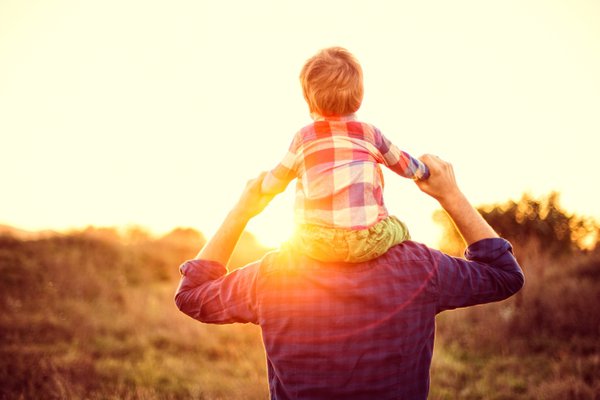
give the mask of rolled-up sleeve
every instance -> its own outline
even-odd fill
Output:
[[[262,182],[261,191],[267,194],[277,194],[284,191],[291,180],[295,178],[294,166],[296,155],[291,152],[287,152],[281,162],[272,170],[267,173]]]
[[[223,265],[216,262],[204,260],[188,260],[180,266],[181,280],[175,296],[175,302],[179,310],[193,318],[206,323],[220,324],[235,323],[257,323],[258,319],[256,311],[256,280],[260,262],[254,263],[229,273]]]
[[[451,257],[437,252],[436,292],[438,299],[438,312],[449,309],[487,303],[506,299],[520,290],[524,284],[524,275],[512,252],[512,247],[508,241],[500,238],[487,238],[474,243],[465,250],[465,259]]]
[[[286,188],[290,181],[296,177],[296,171],[298,159],[298,147],[301,141],[302,132],[297,132],[294,137],[286,153],[277,166],[267,173],[263,180],[261,187],[261,192],[268,194],[277,194],[283,192]]]
[[[401,150],[388,139],[377,129],[375,129],[376,135],[376,145],[382,156],[385,165],[400,176],[415,180],[425,180],[429,178],[430,172],[427,166],[421,161],[413,157],[406,152]]]

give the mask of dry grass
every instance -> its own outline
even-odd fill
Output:
[[[194,255],[200,246],[201,237],[185,232],[160,240],[135,234],[127,240],[117,235],[96,231],[27,241],[0,237],[0,398],[97,399],[268,399],[264,354],[258,328],[250,325],[213,326],[198,323],[177,311],[172,299],[178,277],[177,266],[179,262]],[[520,249],[527,278],[526,286],[519,295],[501,303],[444,313],[438,319],[437,343],[432,368],[431,399],[599,399],[600,389],[600,254],[581,255],[571,260],[549,259],[538,248]],[[247,236],[236,253],[235,264],[242,264],[265,252]]]
[[[202,325],[180,313],[174,305],[173,296],[178,276],[177,266],[179,262],[194,255],[199,243],[189,243],[187,248],[169,246],[162,241],[148,240],[128,245],[82,235],[72,235],[25,242],[7,238],[0,238],[0,309],[0,398],[15,399],[21,398],[162,399],[196,398],[201,399],[238,398],[263,398],[267,396],[265,362],[259,330],[256,326],[214,326]],[[236,258],[243,261],[243,253]]]
[[[537,246],[518,249],[526,277],[526,284],[522,291],[507,301],[444,313],[438,317],[437,341],[432,369],[431,399],[600,399],[600,270],[600,253],[584,254],[564,259],[547,257]]]

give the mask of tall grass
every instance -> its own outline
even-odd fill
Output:
[[[45,398],[49,399],[80,398],[102,399],[261,398],[267,397],[265,362],[258,328],[253,326],[229,326],[225,327],[202,325],[180,313],[174,305],[173,296],[179,274],[177,268],[180,262],[193,256],[202,243],[174,243],[167,240],[141,240],[128,244],[77,234],[64,237],[55,237],[33,241],[21,241],[7,237],[0,239],[0,398]],[[244,262],[243,244],[235,258]]]
[[[181,314],[173,304],[173,295],[179,275],[177,267],[181,261],[194,256],[205,239],[193,231],[180,230],[158,240],[135,231],[123,236],[111,231],[89,231],[34,240],[20,240],[6,236],[0,237],[0,399],[52,399],[268,399],[264,354],[258,327],[250,325],[213,326],[201,324]],[[505,302],[443,313],[438,317],[436,345],[432,369],[431,399],[599,399],[600,389],[600,253],[582,254],[566,259],[548,258],[539,246],[518,249],[526,275],[526,286],[518,295]],[[247,234],[238,247],[232,263],[233,268],[255,259],[266,252]]]

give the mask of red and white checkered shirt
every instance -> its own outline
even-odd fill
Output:
[[[295,206],[295,219],[297,224],[309,224],[348,229],[363,229],[368,228],[387,217],[388,213],[383,201],[383,189],[384,183],[380,163],[403,177],[414,179],[425,179],[430,175],[426,165],[395,146],[373,125],[357,121],[353,114],[340,117],[319,118],[296,133],[287,153],[281,162],[267,174],[263,181],[262,188],[263,193],[278,193],[284,190],[292,179],[297,178]]]

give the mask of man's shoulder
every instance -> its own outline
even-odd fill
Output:
[[[353,271],[375,268],[377,265],[392,264],[398,265],[402,263],[419,262],[429,262],[433,260],[433,253],[438,251],[418,242],[407,240],[391,248],[383,255],[375,259],[366,262],[347,264],[349,263],[334,262],[330,263],[318,261],[285,247],[271,252],[265,255],[260,262],[260,274],[266,274],[277,273],[294,274],[294,271],[305,271],[313,269],[325,269]]]
[[[259,261],[259,273],[262,275],[268,275],[278,273],[293,274],[294,271],[299,271],[303,269],[316,267],[319,262],[296,252],[285,246],[268,253]]]
[[[382,262],[388,262],[393,261],[398,262],[421,261],[431,261],[434,253],[438,252],[438,250],[433,249],[422,243],[410,240],[406,240],[399,244],[392,247],[383,255],[378,259]]]

